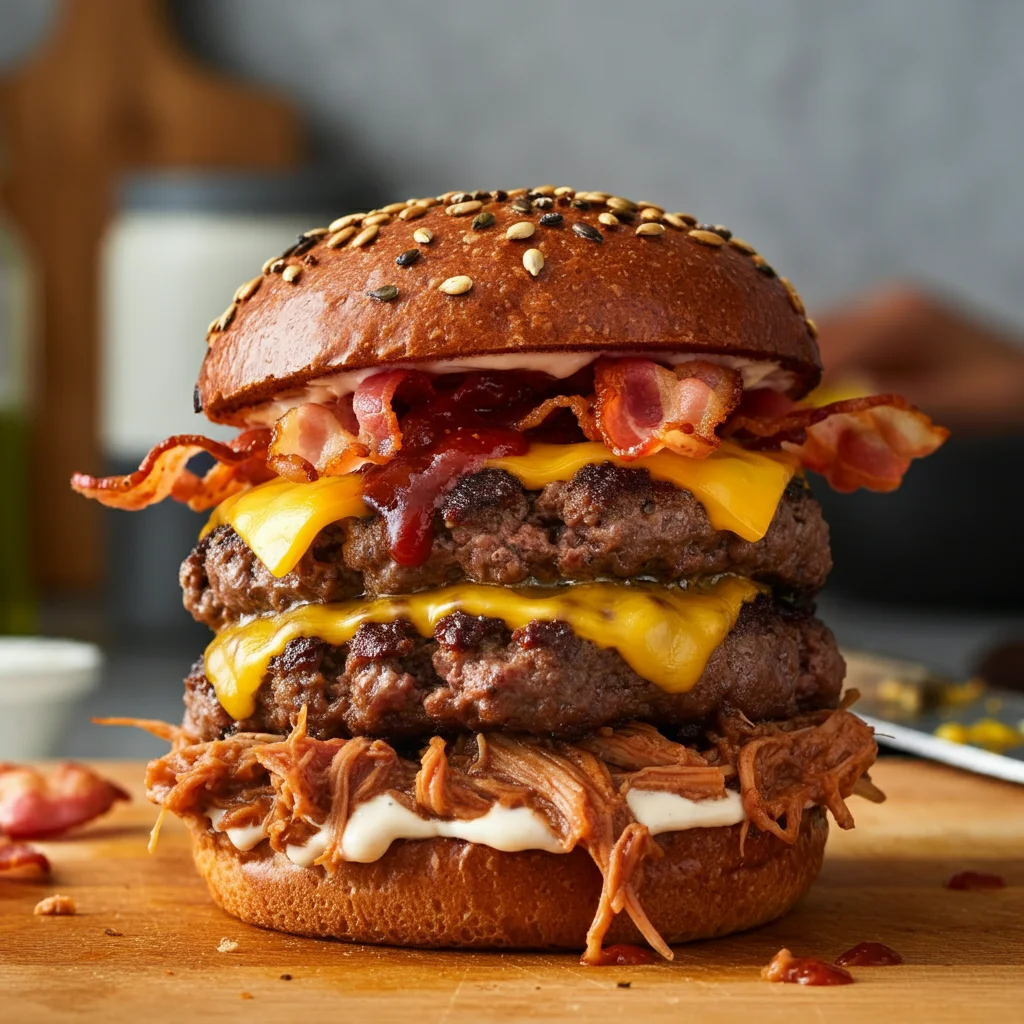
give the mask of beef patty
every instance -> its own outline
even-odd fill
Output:
[[[349,644],[338,647],[316,639],[294,640],[273,660],[258,692],[253,717],[235,723],[221,707],[199,661],[186,681],[186,729],[207,741],[235,731],[287,734],[303,704],[308,708],[308,732],[318,738],[370,735],[398,739],[468,730],[502,729],[571,739],[604,725],[635,719],[699,734],[708,720],[724,709],[736,709],[752,720],[787,718],[802,712],[836,706],[845,667],[830,630],[810,615],[762,597],[744,606],[734,629],[713,653],[697,686],[687,693],[667,693],[636,674],[614,649],[604,649],[579,638],[565,623],[535,621],[513,632],[500,620],[455,613],[440,620],[432,638],[421,637],[407,621],[362,625]]]
[[[243,615],[282,611],[296,604],[332,602],[362,595],[405,594],[461,580],[510,586],[532,579],[546,581],[644,577],[667,582],[730,571],[793,589],[813,591],[821,587],[831,567],[827,528],[816,500],[799,479],[789,484],[765,538],[753,544],[711,526],[703,506],[690,492],[651,478],[646,470],[622,468],[609,463],[585,466],[568,482],[555,482],[538,491],[528,491],[508,472],[491,469],[463,477],[444,499],[436,518],[434,544],[426,562],[413,568],[398,565],[390,556],[382,518],[346,519],[323,529],[293,571],[277,580],[230,527],[221,526],[201,541],[183,563],[180,576],[185,606],[196,619],[216,630]]]

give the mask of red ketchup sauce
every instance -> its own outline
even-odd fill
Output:
[[[645,965],[654,963],[656,959],[655,954],[650,949],[630,944],[613,944],[602,949],[599,958],[596,962],[584,960],[580,962],[586,966],[626,966]]]
[[[947,889],[959,891],[976,891],[993,890],[1005,888],[1006,884],[1005,879],[1001,876],[989,873],[969,871],[965,871],[953,875],[947,881],[945,885]]]
[[[574,393],[586,383],[572,378],[561,382],[541,373],[507,372],[503,373],[470,373],[460,377],[442,377],[426,384],[418,376],[396,394],[396,404],[409,403],[399,417],[403,445],[397,455],[386,464],[368,467],[363,474],[363,499],[384,518],[391,555],[402,566],[416,566],[426,561],[432,546],[434,516],[443,499],[461,476],[478,471],[488,459],[525,454],[529,449],[529,439],[512,426],[552,393]],[[577,425],[555,415],[541,433],[530,432],[537,439],[560,441],[581,438]]]
[[[841,967],[864,967],[898,965],[904,963],[901,955],[890,947],[876,941],[864,941],[841,954],[835,959],[835,964]]]
[[[809,957],[794,958],[788,949],[781,949],[761,973],[763,978],[768,981],[813,986],[822,986],[843,985],[853,983],[854,979],[850,973],[841,967],[829,964],[817,958]]]

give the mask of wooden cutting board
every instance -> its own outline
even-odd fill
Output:
[[[11,1022],[144,1020],[150,1022],[229,1019],[303,1021],[329,1011],[328,1020],[417,1023],[494,1020],[681,1021],[756,1020],[756,1024],[804,1019],[836,1021],[1024,1021],[1024,789],[929,764],[887,760],[872,774],[890,797],[881,807],[854,800],[859,828],[847,834],[834,829],[823,874],[810,895],[787,919],[740,936],[678,948],[676,962],[636,968],[582,968],[571,955],[428,952],[349,946],[270,933],[243,925],[214,907],[193,871],[184,828],[169,818],[156,855],[146,855],[146,838],[155,813],[141,795],[141,764],[108,764],[101,769],[131,790],[136,800],[68,840],[41,844],[54,865],[54,877],[46,883],[0,879],[0,1019]],[[906,961],[902,967],[856,969],[853,986],[815,989],[761,982],[758,969],[784,944],[799,954],[831,957],[869,937],[896,947]],[[1005,875],[1009,888],[994,892],[950,892],[943,880],[966,868]],[[57,892],[73,896],[80,912],[74,917],[35,917],[31,911],[39,898]],[[238,944],[230,953],[217,951],[225,937]]]

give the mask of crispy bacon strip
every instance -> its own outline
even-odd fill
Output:
[[[388,462],[401,449],[403,437],[393,402],[400,389],[421,396],[430,391],[429,377],[420,371],[390,370],[370,376],[360,383],[353,394],[342,401],[329,406],[307,403],[291,409],[275,424],[268,463],[279,475],[298,482],[317,479],[322,476],[344,475],[368,463],[381,464]]]
[[[554,412],[560,408],[567,408],[571,410],[585,436],[592,441],[601,441],[602,437],[594,418],[590,400],[581,395],[559,395],[545,400],[513,425],[516,430],[522,432],[538,427]]]
[[[145,457],[138,470],[125,475],[100,478],[80,473],[73,474],[71,485],[75,491],[113,508],[132,511],[141,509],[169,497],[186,504],[196,512],[210,508],[244,487],[265,481],[273,475],[265,464],[270,431],[264,427],[244,432],[227,444],[198,435],[176,435],[155,446]],[[202,478],[187,469],[187,463],[200,452],[207,452],[219,462]]]
[[[599,359],[594,370],[595,388],[594,417],[598,429],[605,443],[614,454],[624,458],[639,458],[665,448],[696,458],[705,457],[718,447],[720,441],[715,430],[738,405],[742,392],[742,379],[735,370],[696,360],[669,369],[644,358]]]
[[[28,839],[55,836],[106,813],[117,800],[130,800],[129,795],[117,785],[103,779],[84,766],[69,762],[56,766],[48,777],[37,769],[7,764],[0,765],[0,831],[13,839]]]
[[[0,871],[20,872],[47,875],[51,873],[51,867],[47,858],[44,854],[27,843],[19,842],[0,842]]]
[[[949,431],[934,424],[928,416],[897,395],[881,395],[849,399],[817,407],[794,403],[780,395],[754,392],[727,424],[726,433],[752,436],[760,445],[778,445],[797,454],[803,466],[824,476],[836,491],[848,493],[862,487],[877,492],[888,492],[898,488],[912,460],[932,454],[949,437]]]

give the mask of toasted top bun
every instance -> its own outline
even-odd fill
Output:
[[[196,387],[195,403],[214,421],[243,420],[244,410],[323,376],[369,367],[500,354],[619,352],[716,354],[777,361],[792,374],[790,397],[798,397],[816,385],[821,373],[814,328],[794,290],[753,248],[721,226],[698,225],[695,217],[608,195],[542,186],[532,191],[457,193],[389,205],[374,213],[348,216],[310,232],[277,260],[268,260],[263,273],[240,287],[231,306],[210,327],[208,351]]]

